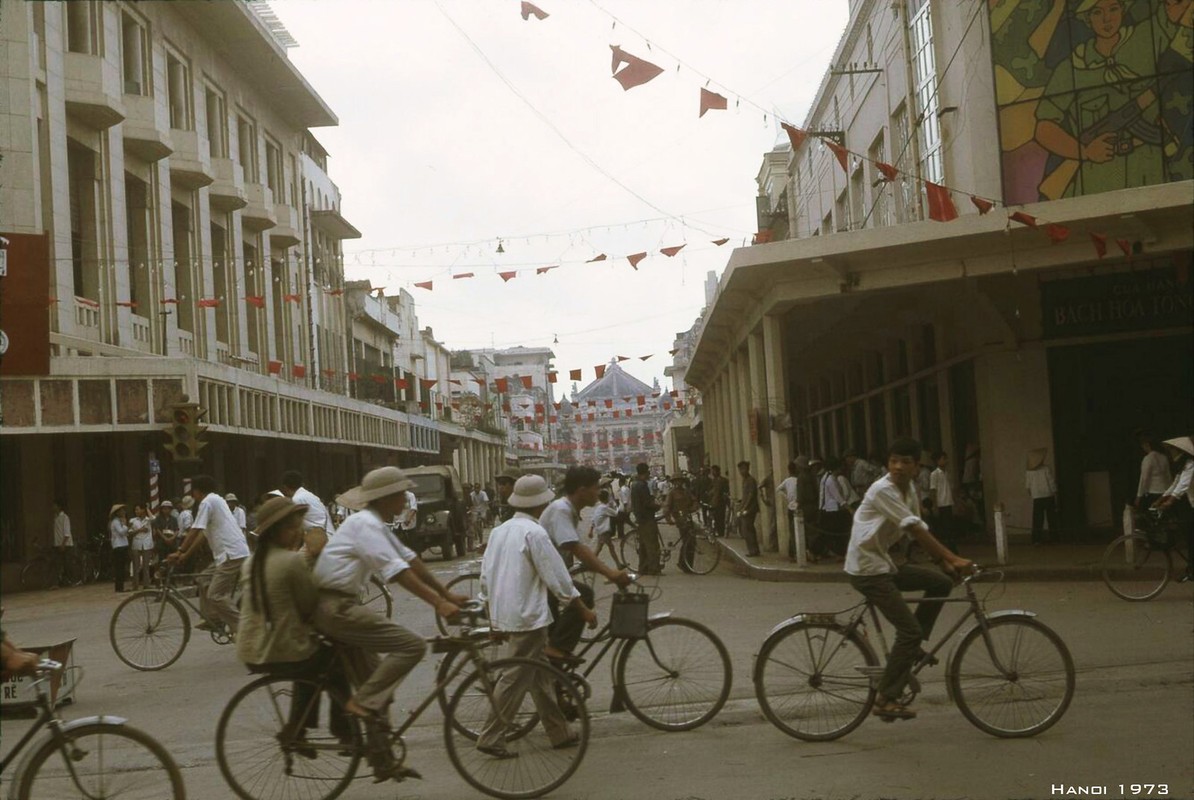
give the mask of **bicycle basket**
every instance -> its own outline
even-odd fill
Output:
[[[615,638],[632,639],[646,638],[647,633],[650,595],[643,593],[631,593],[619,592],[612,597],[610,621],[610,635]]]

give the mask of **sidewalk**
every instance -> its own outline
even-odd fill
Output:
[[[1004,571],[1006,581],[1102,581],[1100,563],[1106,545],[1064,544],[1034,547],[1026,544],[1009,546],[1007,565],[998,565],[994,544],[963,544],[961,554],[986,568]],[[723,552],[721,565],[741,575],[762,581],[843,582],[847,580],[841,561],[799,567],[786,556],[766,551],[760,556],[748,558],[743,540],[737,537],[727,537],[719,540]]]

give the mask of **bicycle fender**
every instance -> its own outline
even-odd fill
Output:
[[[672,611],[664,611],[666,612],[653,613],[649,615],[648,622],[652,622],[668,618],[672,616],[674,612]]]
[[[782,630],[792,626],[812,622],[828,624],[837,624],[838,620],[836,614],[828,613],[800,613],[784,620],[775,625],[764,638],[764,641]]]
[[[977,621],[958,636],[951,647],[947,658],[945,671],[947,695],[950,702],[955,702],[955,699],[950,678],[956,674],[956,654],[959,643],[981,626]],[[1036,612],[1020,609],[1006,609],[986,614],[986,620],[991,621],[999,619],[1012,617],[1033,618],[1037,616]]]
[[[29,745],[13,772],[8,795],[9,800],[18,800],[17,795],[18,787],[31,759],[40,749],[46,738],[44,736]],[[113,716],[100,715],[81,718],[62,724],[60,729],[65,735],[84,726],[99,724],[117,726],[123,726],[127,723],[127,719]]]

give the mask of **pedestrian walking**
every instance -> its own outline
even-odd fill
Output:
[[[1141,435],[1139,442],[1144,455],[1141,462],[1140,477],[1134,505],[1137,509],[1150,507],[1168,490],[1173,480],[1170,470],[1170,463],[1158,441],[1150,435]]]
[[[507,521],[512,518],[516,511],[509,503],[516,480],[523,475],[519,470],[508,467],[496,476],[495,481],[497,504],[497,519],[499,523]]]
[[[153,520],[150,516],[145,505],[137,504],[134,508],[134,513],[129,522],[130,554],[132,561],[133,589],[136,590],[149,587],[153,581],[153,568],[156,562],[156,550],[153,532]]]
[[[730,487],[728,479],[722,473],[719,465],[713,465],[710,469],[709,503],[714,531],[717,536],[722,537],[726,536],[726,527],[730,498]]]
[[[712,518],[709,507],[709,492],[711,484],[710,471],[708,466],[701,466],[691,482],[691,489],[700,509],[702,524],[708,527],[712,527]]]
[[[152,519],[152,526],[157,559],[159,562],[175,550],[177,543],[177,520],[173,513],[174,505],[172,501],[166,500],[159,505],[158,514]]]
[[[62,585],[65,579],[65,567],[73,556],[75,546],[69,517],[66,513],[64,501],[56,499],[52,505],[52,544],[57,562],[58,585]]]
[[[125,504],[117,503],[110,508],[108,519],[108,526],[113,563],[115,592],[125,592],[125,582],[129,575],[129,527],[127,513]]]
[[[658,510],[648,482],[649,466],[645,463],[639,463],[636,467],[636,477],[630,489],[632,509],[637,527],[640,565],[644,574],[656,575],[661,573],[660,552],[661,543],[658,526],[654,517]]]
[[[1057,487],[1052,471],[1045,463],[1048,452],[1048,448],[1037,448],[1029,452],[1027,459],[1025,485],[1032,499],[1032,527],[1031,540],[1034,545],[1059,541],[1059,535],[1056,525],[1056,499]],[[1044,532],[1047,526],[1048,536]]]
[[[746,555],[750,557],[757,557],[761,555],[758,543],[756,521],[759,511],[759,491],[757,481],[750,472],[750,463],[744,460],[737,463],[737,470],[742,481],[742,491],[739,524],[739,535],[743,538],[747,551]]]
[[[948,453],[939,450],[933,456],[935,467],[930,476],[930,495],[935,535],[953,552],[958,553],[954,503],[954,495],[951,478],[948,472]]]
[[[608,548],[616,563],[619,559],[613,543],[613,520],[617,513],[611,502],[610,492],[606,489],[601,489],[598,496],[598,502],[593,508],[591,520],[592,529],[597,541],[595,555],[599,557],[603,549]]]
[[[516,514],[491,532],[481,568],[482,593],[488,604],[490,628],[504,638],[501,658],[518,657],[545,660],[552,621],[560,604],[591,628],[596,625],[597,616],[585,602],[549,532],[536,520],[547,514],[550,504],[559,503],[541,476],[527,475],[518,479],[508,500]],[[477,751],[500,760],[517,757],[507,749],[505,735],[527,692],[531,693],[541,723],[555,749],[572,747],[580,742],[559,707],[550,679],[544,673],[522,669],[505,670],[494,691],[494,706],[478,738]],[[569,504],[566,479],[566,496],[560,499]]]
[[[786,513],[789,531],[789,541],[788,556],[793,559],[796,555],[796,519],[799,513],[799,483],[797,462],[793,460],[787,466],[788,474],[776,489],[777,501],[777,513]]]
[[[818,526],[827,534],[841,536],[850,530],[851,516],[846,497],[843,492],[841,483],[837,479],[840,462],[830,457],[825,463],[825,468],[819,479],[819,493],[818,497],[819,507]]]

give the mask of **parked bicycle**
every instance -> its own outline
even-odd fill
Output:
[[[670,560],[673,550],[679,550],[678,564],[683,571],[693,574],[706,575],[716,569],[721,557],[721,549],[713,532],[689,517],[678,526],[678,537],[673,541],[664,542],[660,535],[660,568]],[[638,529],[630,529],[620,543],[620,556],[623,568],[636,572],[641,570],[640,548],[641,544]]]
[[[22,589],[27,590],[47,589],[55,586],[74,587],[92,579],[95,569],[92,563],[93,557],[88,551],[77,547],[70,547],[60,552],[51,547],[43,545],[35,545],[34,554],[27,560],[20,573]]]
[[[985,572],[976,567],[974,573],[963,580],[964,598],[909,599],[913,602],[966,603],[970,608],[914,666],[906,695],[898,701],[908,705],[922,689],[917,676],[926,667],[938,663],[936,655],[971,616],[975,619],[945,663],[945,674],[949,695],[966,718],[982,731],[998,737],[1028,737],[1045,731],[1064,715],[1074,695],[1075,672],[1071,656],[1060,636],[1036,619],[1034,612],[1019,610],[985,611],[986,598],[977,598],[973,583]],[[858,727],[871,711],[889,651],[876,608],[868,601],[836,613],[801,613],[778,624],[766,638],[754,666],[755,693],[766,718],[786,734],[807,741],[835,740]],[[871,645],[877,638],[882,651],[882,660]],[[1002,573],[986,573],[1001,581]]]
[[[532,798],[548,793],[565,783],[582,762],[589,740],[589,719],[583,696],[572,679],[543,661],[521,658],[486,660],[481,651],[491,643],[483,605],[474,601],[461,609],[462,624],[453,636],[429,639],[433,652],[446,653],[454,667],[440,671],[436,686],[395,730],[379,720],[357,718],[343,709],[348,698],[339,692],[333,670],[344,664],[342,654],[335,651],[327,669],[313,680],[270,675],[254,680],[235,694],[222,713],[216,731],[216,756],[223,776],[238,797],[247,800],[295,798],[332,800],[346,790],[364,758],[373,768],[376,781],[418,776],[405,766],[406,748],[403,737],[431,704],[437,700],[445,707],[443,731],[448,757],[463,779],[481,792],[500,798]],[[534,702],[528,692],[511,712],[500,713],[495,698],[496,686],[509,669],[531,674],[528,684],[541,680],[551,684],[571,712],[575,744],[552,743],[538,722]],[[476,732],[497,721],[504,725],[504,747],[513,757],[497,758],[478,750]],[[320,703],[326,696],[328,713],[320,715]]]
[[[1178,557],[1184,566],[1182,574],[1189,574],[1191,554],[1182,552],[1179,543],[1183,533],[1176,517],[1161,510],[1155,509],[1134,516],[1136,527],[1132,533],[1122,535],[1109,544],[1102,557],[1101,568],[1104,582],[1115,595],[1127,601],[1146,601],[1158,596],[1174,577],[1174,555]]]
[[[123,718],[108,715],[88,717],[67,722],[56,712],[45,685],[62,671],[62,664],[48,659],[39,662],[32,685],[35,691],[38,714],[36,721],[0,763],[0,773],[29,745],[40,730],[48,726],[49,734],[20,761],[10,787],[13,800],[49,800],[121,798],[125,800],[185,800],[186,793],[181,772],[168,751],[147,733],[128,725]]]
[[[615,630],[612,613],[602,628],[588,640],[576,655],[588,662],[582,673],[577,665],[560,667],[571,675],[586,698],[589,694],[588,679],[607,654],[612,652],[613,697],[610,713],[627,710],[645,724],[663,731],[685,731],[704,725],[719,712],[728,698],[732,681],[732,668],[727,648],[709,628],[695,621],[665,613],[648,615],[648,600],[657,596],[658,587],[650,591],[637,583],[638,576],[632,574],[632,587],[618,589],[618,595],[638,594],[642,626],[636,631]],[[442,683],[455,668],[453,654],[441,663],[438,674]],[[496,646],[482,654],[491,658],[496,651]],[[597,648],[596,655],[588,655]]]

